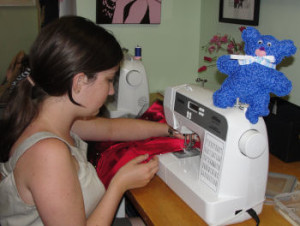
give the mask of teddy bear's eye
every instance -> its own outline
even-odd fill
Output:
[[[269,46],[271,46],[273,45],[269,42],[268,41],[267,46],[271,47]]]
[[[259,39],[258,44],[263,44],[263,42],[264,41],[260,40]]]

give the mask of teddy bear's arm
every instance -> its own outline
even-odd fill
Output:
[[[270,87],[270,91],[278,96],[285,96],[289,94],[291,92],[292,88],[292,84],[290,80],[281,72],[276,70],[274,70],[273,74],[271,77],[269,87]]]
[[[238,60],[232,60],[230,57],[230,55],[222,55],[224,56],[220,56],[217,60],[217,67],[219,71],[228,75],[229,75],[234,72],[238,69],[239,65],[237,61]]]

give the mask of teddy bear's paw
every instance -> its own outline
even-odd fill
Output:
[[[252,124],[256,124],[258,122],[258,118],[260,117],[256,116],[256,117],[253,116],[250,118],[246,116],[246,117]]]
[[[246,113],[246,117],[252,124],[256,124],[258,121],[259,115],[252,113],[254,112],[249,111],[249,108]]]
[[[292,88],[291,82],[290,84],[283,86],[280,87],[274,92],[276,95],[282,97],[280,96],[285,96],[289,94],[291,92]]]
[[[213,97],[213,102],[215,106],[222,108],[233,107],[236,103],[236,99],[237,98],[224,95],[223,97],[222,95],[217,95]],[[228,98],[224,98],[224,96],[225,96],[227,97]]]
[[[224,102],[219,100],[220,99],[213,99],[213,102],[216,107],[222,108],[226,108],[227,106]]]
[[[260,115],[262,116],[266,116],[269,115],[270,112],[268,108],[267,108],[263,110]]]
[[[238,61],[235,61],[231,60],[230,55],[222,55],[224,56],[220,56],[217,60],[217,67],[219,71],[223,73],[229,75],[227,76],[231,76],[231,74],[238,70],[239,66],[237,62]]]
[[[215,106],[222,108],[232,107],[234,105],[234,101],[231,101],[229,100],[233,98],[231,98],[223,92],[219,91],[216,91],[213,95],[213,102]]]

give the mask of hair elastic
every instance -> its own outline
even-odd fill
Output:
[[[22,80],[26,78],[28,78],[29,74],[30,76],[31,69],[27,67],[26,67],[22,73],[17,76],[15,80],[11,83],[10,90],[13,90],[16,85]],[[31,80],[30,78],[31,82],[29,81],[34,87],[34,81],[33,83],[32,78]]]
[[[32,79],[30,75],[29,76],[28,74],[27,79],[30,83],[32,86],[33,88],[35,85],[35,83]]]

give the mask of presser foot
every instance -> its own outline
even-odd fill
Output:
[[[181,150],[183,151],[173,152],[173,154],[178,158],[183,158],[192,157],[196,156],[201,155],[200,149],[198,148],[189,148],[188,150],[186,149]]]
[[[201,153],[199,148],[195,148],[194,146],[195,142],[193,138],[193,134],[184,134],[184,147],[182,151],[174,152],[173,153],[176,157],[180,158],[184,158],[196,156],[200,155]],[[189,136],[189,140],[188,138]]]

